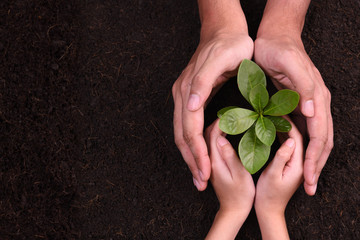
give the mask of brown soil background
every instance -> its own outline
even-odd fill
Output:
[[[173,142],[171,86],[186,65],[198,43],[200,26],[196,1],[152,0],[108,0],[67,1],[63,0],[13,1],[0,2],[0,239],[201,239],[207,234],[218,207],[216,197],[211,187],[200,193],[193,186],[190,172]],[[334,120],[335,146],[320,179],[316,196],[309,198],[301,187],[287,206],[286,217],[291,239],[360,239],[359,210],[360,202],[359,155],[360,121],[359,76],[360,2],[356,0],[318,0],[311,3],[306,20],[303,37],[306,50],[320,71],[332,95],[332,111]],[[214,99],[206,113],[207,122],[211,122],[219,108],[229,104],[238,92],[230,81]],[[247,16],[251,37],[255,36],[265,2],[245,0],[241,2]],[[260,239],[260,233],[253,210],[236,239]]]

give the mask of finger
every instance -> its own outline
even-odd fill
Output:
[[[325,95],[322,90],[320,86],[316,88],[315,97],[315,116],[307,119],[307,123],[309,136],[310,140],[306,151],[304,167],[305,189],[308,195],[314,195],[316,190],[317,179],[317,175],[316,173],[320,158],[323,152],[328,140],[328,119],[327,108],[325,100]]]
[[[316,193],[317,187],[317,183],[321,172],[330,154],[333,147],[333,123],[331,113],[331,96],[324,84],[323,86],[325,93],[326,91],[327,97],[325,98],[327,107],[326,109],[327,123],[327,139],[326,143],[315,168],[314,180],[315,184],[310,184],[306,181],[304,182],[304,186],[305,190],[309,195],[313,195]]]
[[[297,65],[292,64],[286,65],[289,67],[288,71],[288,75],[294,85],[295,89],[300,95],[300,108],[302,113],[307,117],[313,117],[315,109],[314,102],[314,80],[310,73],[309,75],[309,70],[311,66],[304,63],[300,63],[298,62]],[[298,61],[302,61],[299,57]],[[301,68],[297,69],[297,67],[298,66]]]
[[[220,135],[217,139],[217,146],[219,150],[221,157],[226,164],[229,168],[229,170],[232,175],[233,176],[240,171],[246,171],[245,167],[244,167],[239,158],[236,152],[232,146],[226,138]]]
[[[293,154],[289,161],[286,164],[286,165],[284,172],[284,176],[286,173],[287,168],[289,170],[289,174],[287,175],[298,176],[302,176],[303,174],[303,167],[304,153],[303,138],[301,134],[296,125],[292,122],[288,116],[284,117],[291,123],[292,127],[291,131],[289,133],[289,137],[295,140],[295,146]]]
[[[274,158],[267,168],[268,173],[274,176],[278,177],[282,177],[284,168],[286,164],[290,160],[295,148],[295,142],[293,138],[288,138],[281,146],[276,153]]]
[[[209,57],[199,69],[192,79],[191,83],[191,87],[188,101],[187,102],[187,109],[190,111],[196,111],[203,107],[204,107],[205,103],[209,97],[214,87],[223,83],[228,79],[222,75],[226,72],[231,70],[230,67],[223,63],[229,62],[227,58],[229,56],[225,53],[220,54],[222,55],[216,56],[214,54],[210,55],[215,57]]]
[[[194,180],[193,179],[194,184],[200,192],[206,188],[207,184],[206,182],[201,181],[199,173],[199,168],[198,168],[192,153],[190,149],[186,143],[183,138],[183,134],[182,119],[181,117],[182,113],[182,104],[181,95],[179,92],[173,91],[174,103],[175,104],[174,109],[174,119],[173,117],[174,132],[175,142],[182,155],[190,170],[193,176]]]
[[[205,140],[203,136],[204,116],[204,112],[202,108],[196,112],[192,112],[188,111],[186,107],[183,106],[182,118],[183,128],[183,136],[186,143],[189,147],[192,153],[199,170],[200,181],[207,182],[210,176],[211,169],[207,146]]]

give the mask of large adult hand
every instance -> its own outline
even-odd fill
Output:
[[[255,50],[254,54],[255,60],[265,71],[272,79],[274,84],[278,89],[287,88],[297,91],[300,95],[300,110],[302,114],[306,119],[307,128],[310,141],[306,151],[304,167],[304,179],[305,177],[304,188],[308,195],[314,195],[316,191],[317,183],[320,174],[333,147],[333,126],[330,106],[331,96],[318,70],[314,65],[305,51],[303,44],[300,38],[287,35],[273,35],[269,37],[263,35],[255,41]]]
[[[215,1],[208,1],[206,5],[199,0],[200,15],[203,21],[202,25],[200,42],[188,65],[173,85],[172,91],[174,100],[174,128],[175,142],[192,173],[194,184],[200,192],[205,189],[210,176],[211,168],[207,146],[203,137],[204,119],[204,110],[205,104],[212,92],[218,88],[230,77],[234,76],[239,65],[244,58],[251,58],[253,51],[253,40],[248,36],[246,22],[243,14],[240,18],[241,23],[237,25],[237,18],[230,18],[231,24],[218,18],[213,24],[206,24],[203,19],[207,17],[202,12],[202,8],[208,8]],[[225,10],[221,7],[221,11],[210,11],[212,15]],[[240,8],[239,1],[233,1],[236,6]],[[231,12],[235,11],[237,15],[240,12],[230,7]]]

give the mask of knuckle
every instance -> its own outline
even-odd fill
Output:
[[[310,141],[313,141],[318,144],[318,147],[323,148],[325,145],[326,147],[327,141],[328,143],[328,139],[327,135],[320,135],[316,137],[312,137],[311,136]]]
[[[175,136],[174,140],[177,147],[180,149],[184,148],[186,145],[186,143],[183,138],[182,138]]]
[[[180,90],[182,94],[186,93],[186,92],[190,85],[188,82],[184,81],[182,81],[180,86]]]
[[[204,86],[207,81],[205,77],[203,75],[197,74],[193,79],[193,83],[197,83],[195,84],[202,86],[203,84]]]
[[[189,145],[193,142],[194,136],[191,132],[189,132],[185,131],[183,135],[183,138],[186,144],[187,143]]]
[[[299,52],[296,48],[291,45],[292,46],[287,46],[287,47],[282,49],[278,52],[279,56],[277,59],[278,59],[278,63],[282,65],[282,66],[288,64],[289,59],[290,60],[299,58]]]
[[[215,43],[212,49],[212,55],[215,57],[219,57],[225,54],[226,50],[226,48],[222,45],[224,44],[218,43],[216,45]]]

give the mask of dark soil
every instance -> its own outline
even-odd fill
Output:
[[[219,205],[211,186],[204,192],[197,192],[192,183],[191,175],[173,141],[172,118],[173,106],[171,86],[186,65],[198,43],[200,26],[196,1],[159,0],[155,1],[104,0],[70,1],[61,0],[15,1],[6,0],[0,2],[0,239],[204,239]],[[360,117],[359,78],[360,4],[358,0],[312,1],[307,17],[303,37],[306,49],[321,73],[332,94],[332,106],[335,134],[335,147],[321,176],[316,196],[309,198],[301,187],[288,205],[286,216],[291,239],[360,239],[359,210],[360,202],[359,121]],[[255,36],[265,1],[242,1],[247,16],[251,35]],[[230,102],[229,95],[238,94],[230,81],[215,98],[206,113],[207,122],[214,120],[216,110]],[[238,234],[238,239],[260,239],[260,234],[254,211]]]

